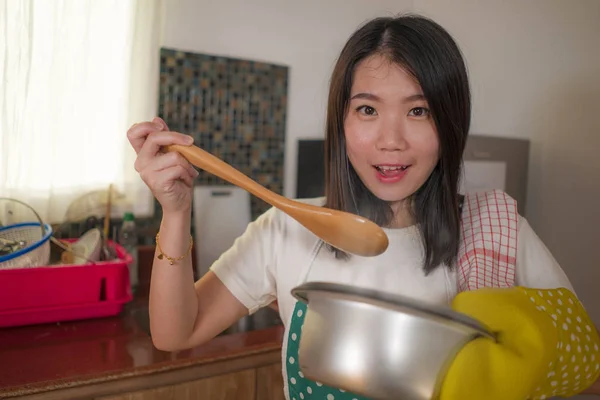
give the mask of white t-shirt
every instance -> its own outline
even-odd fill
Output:
[[[340,283],[394,293],[437,304],[448,304],[457,293],[456,272],[442,265],[426,277],[422,269],[423,250],[417,226],[399,229],[384,229],[389,239],[388,249],[381,255],[374,257],[351,256],[349,260],[337,260],[315,235],[280,210],[271,208],[249,225],[244,234],[235,241],[234,245],[215,262],[211,269],[237,299],[253,313],[277,299],[281,318],[287,330],[296,301],[290,293],[293,288],[307,281],[316,281]],[[518,244],[516,266],[516,284],[524,287],[547,288],[565,287],[573,292],[572,285],[551,254],[523,217],[519,216],[518,225]],[[318,206],[324,204],[324,198],[301,200]]]
[[[215,262],[211,269],[237,299],[246,306],[251,314],[277,299],[280,316],[285,327],[284,339],[282,345],[282,369],[285,397],[289,400],[286,360],[289,331],[296,300],[290,293],[293,288],[307,281],[317,281],[339,283],[394,293],[428,302],[447,305],[458,292],[457,268],[452,271],[441,265],[426,277],[422,269],[423,248],[417,226],[400,229],[384,229],[389,239],[389,246],[383,254],[373,257],[351,256],[349,260],[338,260],[317,237],[293,219],[277,209],[271,208],[248,226],[246,232],[235,241],[234,245]],[[564,287],[573,291],[569,280],[548,250],[531,228],[525,218],[518,216],[517,229],[517,250],[515,270],[515,285],[539,288],[553,288]],[[324,197],[302,201],[317,205],[324,205]]]

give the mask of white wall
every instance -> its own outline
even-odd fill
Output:
[[[278,63],[289,66],[289,97],[286,144],[284,190],[286,196],[295,196],[297,139],[302,138],[323,137],[326,102],[329,77],[336,58],[349,35],[362,23],[375,16],[395,14],[410,9],[413,0],[314,0],[292,1],[256,0],[251,2],[243,0],[210,1],[186,0],[170,0],[166,2],[165,17],[164,46],[190,51]]]
[[[414,0],[416,10],[437,20],[453,34],[462,48],[468,61],[474,98],[473,132],[477,134],[529,138],[532,144],[530,167],[527,216],[532,226],[550,249],[570,278],[578,294],[592,315],[596,323],[600,326],[600,295],[594,294],[600,282],[600,258],[598,251],[600,244],[600,156],[600,53],[597,40],[600,36],[600,2],[593,0],[568,1],[560,0],[510,0],[481,2],[476,0]]]
[[[282,63],[290,66],[290,77],[285,180],[285,195],[295,195],[296,142],[298,138],[322,137],[327,85],[333,62],[345,40],[358,25],[370,17],[414,10],[434,18],[453,34],[463,49],[470,69],[474,99],[473,133],[528,138],[532,141],[528,211],[530,222],[564,268],[596,322],[600,325],[600,296],[592,294],[600,279],[600,261],[596,249],[600,244],[600,211],[600,157],[596,154],[600,148],[600,56],[596,42],[600,35],[600,3],[596,0],[580,0],[575,3],[564,0],[497,1],[457,0],[327,0],[283,1],[267,0],[245,1],[171,0],[167,3],[164,45],[180,49]]]

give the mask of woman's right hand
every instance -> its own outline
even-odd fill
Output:
[[[176,152],[162,153],[161,147],[173,144],[186,145],[192,145],[193,137],[176,132],[170,132],[166,123],[160,118],[156,117],[150,122],[135,123],[127,132],[128,140],[136,152],[137,156],[134,166],[142,179],[162,206],[163,214],[170,213],[189,212],[191,209],[193,180],[199,175],[195,168],[182,156]]]

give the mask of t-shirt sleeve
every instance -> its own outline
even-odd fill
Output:
[[[533,230],[526,219],[520,216],[518,221],[519,227],[517,250],[516,273],[516,284],[528,288],[534,288],[553,289],[563,287],[570,290],[574,293],[574,290],[568,278],[553,256],[545,245]]]
[[[278,247],[280,224],[277,209],[271,208],[248,225],[244,233],[233,242],[235,243],[212,264],[211,270],[237,299],[248,309],[251,314],[276,299],[276,251]]]

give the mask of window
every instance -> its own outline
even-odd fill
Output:
[[[127,142],[126,131],[132,123],[153,118],[156,111],[161,20],[161,0],[49,0],[19,0],[0,5],[0,129],[0,196],[18,199],[34,207],[47,223],[63,222],[67,209],[73,200],[88,192],[107,189],[110,184],[126,197],[127,207],[140,217],[153,213],[152,196],[133,168],[135,154]]]

